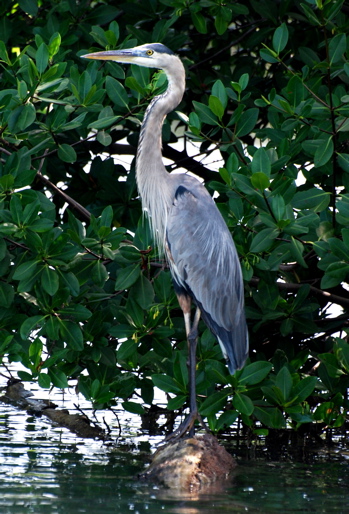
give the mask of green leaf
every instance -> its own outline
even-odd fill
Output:
[[[264,406],[255,406],[253,414],[260,422],[267,426],[272,427],[273,419],[273,414],[275,410],[275,408]]]
[[[150,281],[146,278],[144,274],[141,274],[132,289],[132,293],[131,297],[135,299],[137,302],[143,309],[148,310],[152,304],[154,300],[154,295],[155,295],[153,287]]]
[[[216,97],[212,95],[210,95],[209,100],[209,107],[212,112],[221,120],[224,114],[224,108],[219,98]]]
[[[46,334],[49,338],[53,340],[57,340],[59,337],[59,330],[60,326],[59,319],[54,315],[50,315],[46,318],[46,322],[44,326],[44,330]]]
[[[74,350],[78,351],[82,351],[84,347],[83,337],[82,332],[79,325],[70,321],[65,321],[61,320],[60,329],[61,336],[64,341]]]
[[[36,117],[36,112],[35,108],[32,103],[27,102],[25,105],[21,105],[17,107],[12,111],[10,116],[8,119],[8,124],[9,130],[13,132],[13,133],[17,133],[25,130],[35,121]]]
[[[9,308],[13,302],[15,294],[14,288],[11,284],[4,282],[0,282],[0,307]]]
[[[49,375],[41,372],[38,377],[38,383],[41,388],[45,389],[49,389],[51,386],[51,379]]]
[[[120,119],[120,116],[108,116],[94,121],[89,124],[87,128],[94,128],[98,130],[106,128],[115,123]]]
[[[337,34],[330,40],[329,45],[329,53],[330,65],[331,65],[340,61],[344,61],[344,55],[346,51],[346,45],[347,47],[346,38],[346,34]]]
[[[92,315],[91,311],[84,306],[80,304],[77,304],[71,303],[68,305],[63,307],[57,311],[61,316],[63,318],[70,318],[77,322],[80,321],[84,321],[90,318]]]
[[[236,136],[240,138],[249,134],[254,128],[257,122],[259,114],[259,108],[251,108],[243,112],[236,125]]]
[[[265,173],[261,172],[255,172],[251,177],[251,183],[253,187],[261,191],[263,191],[268,188],[269,188],[270,182],[269,178]]]
[[[246,365],[241,374],[238,379],[239,385],[254,385],[262,381],[268,374],[272,368],[272,364],[268,362],[264,361],[259,361]]]
[[[233,404],[237,411],[248,416],[250,416],[254,410],[254,406],[252,400],[247,396],[243,394],[239,393],[235,393],[234,397],[233,398]]]
[[[341,339],[337,338],[336,337],[336,342],[338,358],[343,367],[346,371],[348,374],[349,372],[349,344],[345,341]]]
[[[77,156],[75,151],[73,147],[68,144],[64,143],[59,145],[58,146],[58,157],[63,161],[69,163],[73,163],[77,160]]]
[[[315,152],[314,159],[314,166],[319,167],[324,165],[329,161],[333,154],[334,148],[333,140],[331,135],[328,139],[323,141],[323,144],[320,145]]]
[[[133,414],[142,415],[144,415],[146,411],[145,410],[139,403],[131,402],[132,401],[127,401],[122,403],[122,407],[127,411]]]
[[[199,134],[201,129],[201,123],[199,117],[195,112],[191,112],[189,116],[189,126],[191,130],[196,129],[196,130],[195,134]]]
[[[216,115],[212,113],[211,109],[206,105],[196,101],[193,101],[193,104],[201,122],[211,125],[219,125],[219,121]]]
[[[199,12],[197,13],[191,12],[191,17],[194,25],[198,32],[202,34],[206,34],[207,32],[206,18],[200,13]]]
[[[294,75],[289,81],[286,88],[287,94],[287,98],[289,102],[294,108],[298,108],[300,104],[305,100],[306,90],[303,83],[302,79],[298,75]],[[293,125],[292,126],[292,122],[297,122],[297,120],[288,119],[284,123],[288,122],[291,123],[289,126],[291,130],[298,125]],[[282,129],[287,128],[287,125],[282,125]]]
[[[215,27],[217,31],[218,35],[222,35],[227,30],[228,26],[228,20],[225,19],[225,17],[219,14],[215,17]]]
[[[135,344],[133,340],[132,342],[132,337],[135,331],[134,327],[131,326],[126,324],[120,324],[116,325],[113,325],[113,326],[109,328],[109,334],[114,337],[119,338],[117,339],[130,338],[131,343]]]
[[[180,384],[183,388],[187,386],[188,380],[188,373],[187,360],[185,356],[181,353],[177,352],[175,356],[175,359],[173,367],[173,373],[174,377],[178,384]],[[154,335],[156,331],[156,336],[162,337],[162,333],[164,334],[164,337],[166,337],[166,332],[167,327],[163,327],[160,327],[154,331]],[[162,330],[164,328],[165,330],[163,333]],[[173,335],[173,330],[172,333]]]
[[[33,381],[33,375],[27,372],[19,370],[17,373],[19,379],[23,381]]]
[[[46,265],[43,270],[42,274],[41,275],[41,283],[43,288],[50,296],[54,296],[58,290],[59,286],[59,277],[57,272],[53,269]]]
[[[274,228],[267,228],[262,230],[257,234],[253,238],[250,248],[250,252],[255,253],[259,253],[265,251],[271,247],[279,233],[279,230]]]
[[[272,41],[273,47],[276,53],[279,54],[286,47],[288,40],[288,29],[285,23],[281,23],[283,24],[275,30]]]
[[[210,395],[208,398],[206,398],[200,406],[199,411],[202,416],[206,416],[214,414],[223,409],[226,403],[227,399],[229,393],[224,391],[220,391]]]
[[[31,333],[41,325],[41,322],[46,318],[42,315],[38,315],[27,318],[24,322],[23,322],[20,328],[20,335],[23,340],[26,340],[31,334]]]
[[[43,345],[42,341],[38,338],[37,338],[30,344],[29,349],[29,354],[30,360],[34,367],[35,368],[37,369],[40,364],[42,355]]]
[[[212,87],[212,95],[216,97],[220,100],[220,102],[224,109],[226,108],[228,101],[228,95],[227,95],[225,87],[221,80],[216,80]],[[245,75],[249,76],[246,74],[245,74]]]
[[[252,160],[251,167],[252,173],[256,173],[261,172],[267,176],[268,177],[270,177],[271,169],[271,164],[269,156],[266,150],[262,147],[261,146],[255,153]]]
[[[302,402],[304,401],[311,395],[315,388],[318,381],[318,378],[313,376],[308,376],[306,377],[301,379],[292,390],[291,395],[295,397],[296,397],[298,402]]]
[[[68,382],[67,377],[64,372],[56,368],[50,368],[48,369],[48,373],[53,385],[56,387],[61,389],[68,388],[69,386]]]
[[[125,110],[128,110],[129,99],[125,89],[122,84],[111,76],[106,76],[106,90],[109,97],[114,103]]]
[[[283,219],[284,218],[286,206],[283,198],[281,195],[277,194],[271,198],[271,208],[276,220],[279,221]]]
[[[327,241],[329,245],[331,252],[335,255],[340,259],[346,262],[349,258],[349,250],[345,244],[344,242],[337,238],[332,238],[332,237],[327,240]]]
[[[303,11],[310,22],[311,24],[321,26],[321,22],[317,17],[314,12],[312,8],[306,4],[300,3],[302,4],[300,4],[303,10]]]
[[[4,61],[8,66],[11,66],[11,61],[9,58],[6,46],[5,45],[4,41],[0,41],[0,60]]]
[[[303,255],[304,249],[304,245],[298,240],[291,236],[291,241],[290,250],[292,255],[296,260],[299,264],[301,264],[304,268],[308,268],[308,266],[305,261]]]
[[[344,171],[349,172],[349,154],[343,153],[338,153],[337,156],[337,161],[339,165]]]
[[[60,47],[61,41],[61,35],[57,32],[51,36],[50,41],[48,46],[49,54],[50,58],[51,58],[58,53]]]
[[[243,73],[239,79],[239,83],[241,90],[241,91],[245,90],[249,82],[249,75],[248,73]]]
[[[35,60],[36,58],[36,65],[39,72],[39,73],[43,73],[47,67],[49,59],[49,50],[46,44],[42,43],[39,47],[36,53]]]
[[[169,399],[167,405],[167,409],[172,410],[176,410],[182,407],[186,401],[187,400],[187,396],[185,395],[178,395],[173,398]]]
[[[74,130],[82,126],[82,122],[83,122],[85,118],[87,113],[85,112],[84,112],[69,122],[68,123],[64,123],[60,129],[63,132],[65,132],[69,130]]]
[[[239,415],[237,411],[235,410],[230,410],[222,413],[222,415],[218,418],[216,426],[216,430],[219,430],[225,427],[229,427],[233,425],[238,417]]]
[[[97,135],[97,138],[98,142],[104,146],[108,146],[111,145],[112,141],[112,138],[109,133],[108,133],[104,131],[99,131]]]
[[[104,283],[108,280],[109,276],[106,268],[104,264],[99,260],[98,259],[92,269],[91,278],[95,284],[101,287],[103,287]]]
[[[141,272],[139,263],[136,263],[119,270],[117,274],[115,285],[115,290],[118,291],[127,289],[135,283],[139,277]]]
[[[92,29],[90,33],[91,37],[99,44],[103,47],[106,47],[108,44],[108,40],[105,34],[105,32],[102,27],[96,26],[92,26]]]
[[[284,401],[286,402],[289,397],[293,383],[291,374],[286,366],[283,366],[278,373],[275,380],[275,384],[281,391]]]
[[[35,260],[29,260],[19,265],[16,269],[13,275],[13,279],[17,280],[21,280],[26,279],[32,276],[35,272],[38,266],[38,262]]]
[[[262,59],[269,63],[278,63],[279,61],[277,58],[277,54],[268,48],[264,48],[259,51],[260,55]]]
[[[129,358],[133,356],[137,349],[137,344],[133,339],[129,339],[129,340],[123,342],[119,348],[117,352],[117,358],[119,362],[122,361],[128,361]]]
[[[316,212],[322,211],[328,207],[330,200],[330,193],[323,190],[314,187],[309,189],[297,192],[293,198],[292,204],[294,208],[301,209],[310,209]]]
[[[80,285],[78,280],[76,276],[71,272],[67,273],[65,273],[61,275],[63,281],[70,291],[73,296],[78,296],[80,291]]]
[[[153,382],[155,386],[164,391],[168,393],[178,393],[182,392],[181,388],[179,387],[172,377],[166,375],[160,374],[155,374],[151,376]]]
[[[32,17],[34,17],[37,15],[39,6],[37,1],[35,0],[19,0],[19,4],[21,8],[21,9]]]

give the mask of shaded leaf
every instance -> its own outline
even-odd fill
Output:
[[[201,415],[204,416],[210,415],[222,410],[226,403],[227,399],[228,393],[224,391],[220,391],[212,394],[207,398],[203,402],[200,406],[199,410]]]
[[[268,374],[272,368],[272,364],[268,362],[264,361],[258,361],[245,366],[238,380],[239,384],[248,385],[254,385],[262,381]]]
[[[254,406],[252,400],[247,396],[243,394],[239,393],[235,393],[234,397],[233,398],[233,404],[236,409],[242,414],[246,414],[244,415],[250,416],[254,410]]]
[[[286,47],[288,40],[288,31],[287,26],[285,23],[281,23],[283,24],[275,30],[272,41],[274,50],[279,54]]]
[[[242,137],[250,133],[254,128],[257,122],[259,114],[259,108],[253,108],[245,110],[236,125],[236,137]]]

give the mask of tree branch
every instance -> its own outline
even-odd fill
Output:
[[[329,302],[334,303],[340,305],[345,308],[349,308],[349,298],[342,297],[328,292],[329,291],[324,291],[313,286],[310,286],[310,291],[316,296],[325,297]],[[300,289],[304,284],[300,283],[294,283],[276,282],[277,287],[284,290],[291,291],[296,291]],[[260,280],[258,277],[253,277],[248,284],[253,285],[258,285]]]
[[[173,148],[169,144],[164,144],[162,154],[163,152],[163,157],[167,158],[175,162],[178,166],[183,167],[189,171],[201,177],[205,182],[217,179],[217,172],[210,170],[192,157],[188,155],[185,150],[179,151]],[[88,145],[88,149],[97,155],[101,153],[106,152],[112,155],[129,155],[136,156],[136,147],[127,144],[113,143],[106,147],[102,145],[97,141],[85,142]]]
[[[37,171],[37,176],[40,180],[42,182],[51,190],[55,193],[62,197],[69,205],[71,207],[77,211],[81,216],[84,220],[89,221],[90,219],[90,212],[84,207],[63,191],[45,177],[43,176],[41,172]]]

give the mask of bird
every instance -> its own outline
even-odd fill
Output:
[[[178,106],[185,92],[185,68],[180,58],[171,50],[161,43],[150,43],[126,49],[100,51],[83,55],[87,59],[107,60],[163,70],[167,77],[167,90],[151,100],[145,112],[140,132],[136,158],[136,182],[143,209],[149,218],[150,227],[160,255],[165,255],[171,272],[174,289],[183,312],[188,348],[189,404],[189,415],[170,436],[177,439],[187,434],[192,437],[196,421],[206,428],[197,408],[196,393],[196,350],[198,338],[198,325],[201,318],[217,339],[231,375],[244,366],[249,350],[248,332],[244,308],[244,289],[240,262],[232,236],[215,202],[199,179],[187,173],[170,173],[166,170],[162,157],[162,127],[166,116]],[[192,303],[197,307],[192,319]]]

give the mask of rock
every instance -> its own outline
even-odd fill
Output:
[[[236,463],[232,456],[220,445],[215,437],[206,433],[205,435],[182,439],[174,442],[170,442],[157,450],[148,469],[140,478],[152,482],[158,483],[174,491],[193,492],[203,491],[202,490],[218,481],[225,481],[229,474],[236,465]]]

